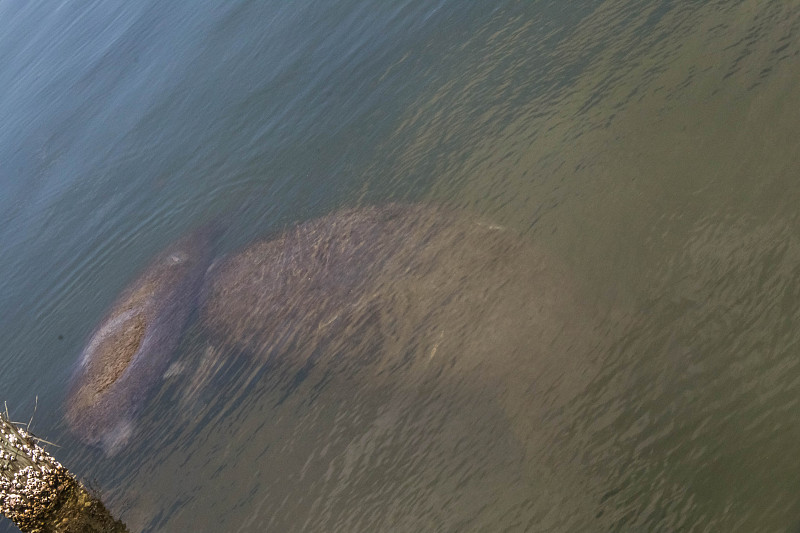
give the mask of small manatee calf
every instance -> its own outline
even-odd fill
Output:
[[[66,405],[66,419],[71,429],[85,442],[101,447],[108,455],[114,455],[130,438],[135,417],[170,363],[170,356],[176,349],[191,312],[195,309],[198,291],[211,259],[211,249],[216,227],[209,225],[195,231],[177,242],[159,255],[119,297],[97,329],[92,334],[78,361],[70,382]]]

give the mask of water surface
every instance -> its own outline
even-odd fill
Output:
[[[800,524],[800,469],[793,455],[800,432],[797,415],[798,217],[799,8],[785,2],[642,2],[637,0],[504,2],[468,7],[459,2],[217,2],[51,4],[0,0],[0,124],[0,339],[0,388],[14,418],[27,420],[39,395],[33,431],[63,445],[54,452],[70,469],[102,490],[111,508],[138,531],[262,530],[785,531]],[[261,366],[207,362],[207,386],[187,397],[187,373],[167,378],[140,419],[142,440],[119,462],[81,444],[65,429],[62,406],[68,377],[86,339],[114,299],[158,251],[194,227],[227,212],[233,222],[218,252],[230,251],[279,228],[343,208],[399,200],[445,204],[507,228],[564,272],[583,324],[570,343],[531,346],[553,363],[537,368],[522,351],[489,380],[477,370],[458,369],[439,378],[398,371],[373,382],[350,365],[348,376],[313,389],[313,376],[292,390]],[[203,362],[204,331],[189,330],[176,357]]]

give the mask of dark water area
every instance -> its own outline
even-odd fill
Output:
[[[793,454],[798,438],[800,279],[797,205],[800,198],[800,7],[790,2],[643,2],[635,0],[472,3],[440,2],[23,2],[0,0],[0,386],[13,419],[32,422],[32,432],[61,446],[50,451],[102,494],[111,509],[137,531],[796,531],[800,525],[800,467]],[[399,267],[362,274],[375,290],[374,311],[313,346],[260,337],[256,350],[235,340],[238,325],[268,318],[254,309],[220,337],[201,309],[194,310],[166,372],[151,388],[129,445],[110,458],[71,432],[65,419],[68,384],[83,348],[113,302],[158,253],[205,222],[225,221],[213,255],[228,258],[296,223],[389,202],[440,206],[458,213],[467,237],[434,242],[424,275],[409,278]],[[302,333],[312,325],[296,317],[271,327]],[[376,244],[369,253],[389,258],[389,247]],[[329,301],[346,309],[353,302],[340,295]]]

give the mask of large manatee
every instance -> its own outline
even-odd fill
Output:
[[[406,371],[431,375],[431,366],[458,368],[447,375],[478,374],[481,380],[502,380],[510,375],[519,382],[519,360],[535,357],[537,371],[568,365],[552,351],[552,341],[581,319],[572,284],[558,263],[507,229],[483,221],[469,213],[428,205],[389,204],[384,206],[350,209],[298,224],[277,235],[256,242],[214,263],[207,274],[199,309],[204,331],[220,351],[247,352],[290,377],[325,358],[334,361],[333,372],[359,364],[407,365]]]
[[[303,465],[302,474],[286,474],[287,492],[300,499],[309,485],[297,480],[314,471],[327,479],[306,503],[315,510],[321,498],[349,506],[353,494],[381,493],[370,503],[360,500],[370,517],[369,525],[374,516],[384,516],[387,498],[430,513],[433,506],[449,517],[468,516],[482,505],[494,509],[506,486],[492,484],[503,478],[547,529],[557,529],[565,508],[589,524],[598,522],[592,470],[580,461],[585,436],[573,434],[576,425],[569,417],[596,374],[594,319],[580,286],[558,259],[507,228],[490,223],[471,213],[431,205],[393,205],[345,210],[297,224],[216,261],[206,274],[199,316],[212,348],[199,368],[210,368],[220,355],[247,354],[266,371],[243,371],[238,375],[259,394],[274,400],[275,426],[284,444],[276,456],[290,465]],[[348,410],[338,422],[323,421],[320,413],[338,412],[328,402],[341,402]],[[208,381],[188,384],[200,392]],[[511,454],[493,464],[495,454]],[[488,465],[500,466],[497,479]],[[331,511],[320,511],[329,521]]]
[[[92,334],[80,357],[70,383],[66,407],[66,419],[73,431],[88,443],[102,447],[109,455],[117,451],[130,437],[134,418],[169,364],[171,354],[176,348],[191,312],[195,309],[198,291],[211,258],[211,242],[217,226],[208,225],[193,232],[162,252],[119,297],[97,329]]]

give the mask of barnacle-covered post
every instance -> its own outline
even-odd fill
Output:
[[[35,439],[26,430],[11,423],[4,414],[0,412],[0,512],[15,523],[24,532],[58,533],[127,532],[126,526],[112,517],[100,500],[90,494],[71,473],[38,445]]]

